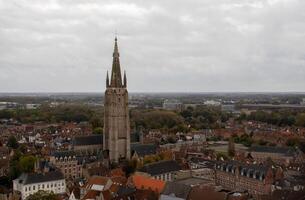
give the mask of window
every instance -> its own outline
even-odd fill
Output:
[[[35,190],[35,184],[33,187],[33,190]]]
[[[25,187],[25,191],[27,191],[27,187]]]

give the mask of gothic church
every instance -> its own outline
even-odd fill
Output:
[[[117,42],[117,38],[115,38],[115,41],[113,57],[112,68],[110,80],[107,71],[106,84],[106,88],[104,100],[104,124],[103,145],[103,149],[109,152],[109,158],[111,162],[119,162],[120,159],[130,159],[130,128],[129,117],[128,102],[127,79],[124,71],[124,77],[122,82],[118,46]]]

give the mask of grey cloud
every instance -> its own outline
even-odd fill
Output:
[[[0,0],[0,92],[65,92],[104,92],[106,71],[111,69],[114,32],[118,30],[122,66],[127,72],[130,91],[198,91],[202,92],[221,91],[304,91],[305,83],[305,15],[302,9],[305,7],[305,2],[301,0],[203,0],[136,1],[62,0],[17,0],[13,1]]]

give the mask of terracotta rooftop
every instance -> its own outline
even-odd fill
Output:
[[[123,176],[114,176],[116,177],[111,177],[111,179],[113,183],[113,184],[117,184],[124,185],[127,183],[127,178]]]
[[[94,176],[92,177],[88,180],[88,182],[83,186],[87,189],[91,190],[93,185],[98,185],[105,186],[110,179],[111,178],[99,176]]]
[[[125,175],[124,171],[120,168],[116,168],[116,169],[111,170],[111,175],[112,177],[117,176],[125,176]]]
[[[83,196],[82,200],[89,200],[94,199],[98,196],[99,196],[101,192],[99,191],[89,190],[91,191],[88,191],[84,197]]]
[[[135,175],[131,177],[133,183],[137,190],[138,189],[140,190],[145,189],[149,189],[155,191],[159,193],[163,190],[165,186],[165,182],[160,180],[154,179],[147,177],[139,175]]]

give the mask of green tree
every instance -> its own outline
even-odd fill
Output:
[[[296,124],[297,126],[301,126],[305,127],[305,113],[300,113],[302,114],[298,114],[296,117]]]
[[[7,146],[13,149],[17,149],[19,145],[18,146],[17,138],[16,140],[15,136],[10,136],[8,139]]]
[[[19,162],[20,158],[22,155],[20,151],[15,149],[14,154],[11,160],[10,159],[9,167],[10,165],[9,170],[9,176],[10,180],[12,180],[18,177],[21,173],[20,165]]]
[[[4,109],[6,110],[1,110],[0,113],[0,119],[9,119],[14,117],[14,115],[13,111],[9,110],[8,110]]]
[[[40,190],[40,191],[37,192],[27,197],[26,200],[43,200],[41,199],[46,200],[57,200],[57,199],[56,195],[52,192],[51,193],[49,192]]]
[[[92,119],[90,121],[90,125],[91,123],[92,129],[93,129],[97,128],[102,127],[102,122],[101,118],[99,118],[96,116],[92,117]]]
[[[28,156],[21,156],[21,157],[19,161],[20,168],[22,172],[27,172],[25,173],[32,172],[33,172],[36,160],[36,158],[34,156],[30,155]]]
[[[94,127],[93,134],[103,134],[103,128],[101,127],[96,127],[95,129]]]
[[[36,159],[34,156],[30,155],[23,155],[18,149],[16,150],[15,150],[14,154],[9,164],[10,168],[9,169],[9,176],[11,180],[12,180],[18,177],[21,173],[26,172],[33,172]]]
[[[287,146],[294,147],[298,145],[299,145],[300,142],[298,138],[289,138],[288,140],[287,138],[286,144]]]

